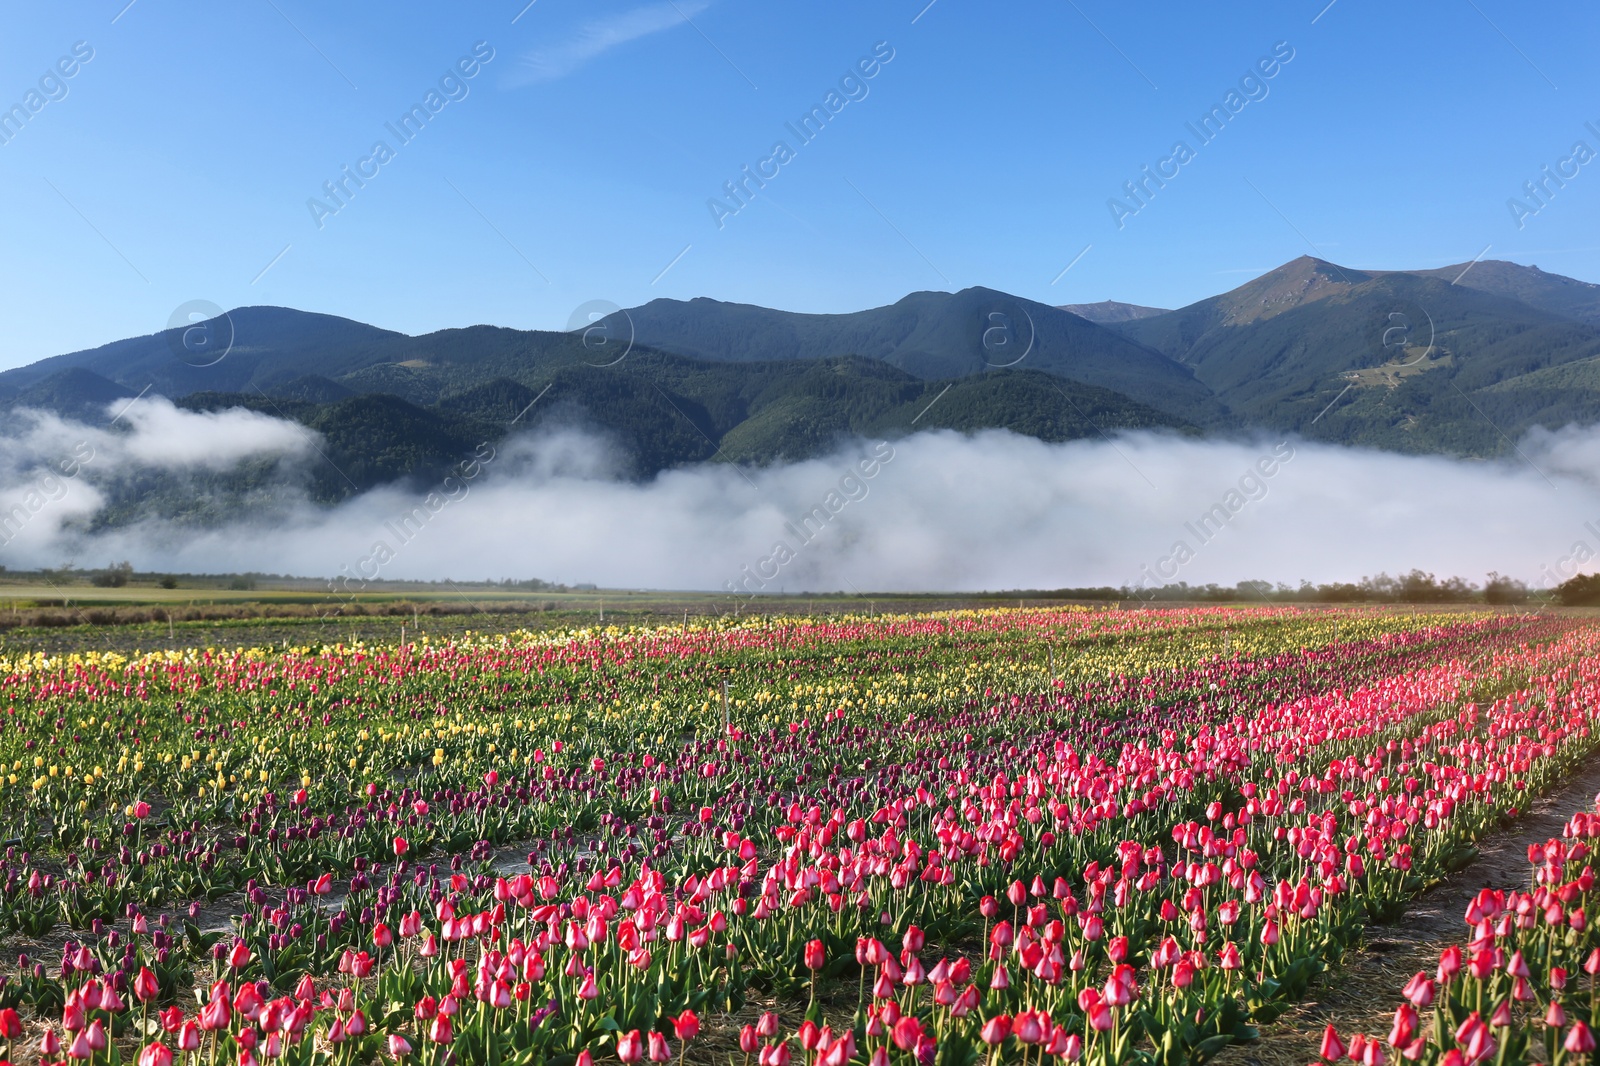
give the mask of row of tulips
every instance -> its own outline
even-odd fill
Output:
[[[368,1061],[384,1055],[464,1062],[668,1061],[755,990],[786,1006],[737,1034],[740,1048],[763,1063],[969,1062],[978,1056],[1177,1064],[1202,1059],[1281,1009],[1373,918],[1459,861],[1467,846],[1588,754],[1600,680],[1594,631],[1547,623],[1477,620],[1366,639],[1336,684],[1230,694],[1237,656],[1182,675],[1147,672],[1144,699],[1099,706],[1066,682],[887,716],[837,706],[814,722],[731,724],[716,737],[630,750],[551,738],[526,762],[509,757],[461,792],[369,781],[338,827],[354,875],[255,883],[226,935],[144,917],[91,929],[63,952],[58,976],[36,962],[15,975],[44,1027],[31,1042],[43,1058],[111,1062],[136,1045],[149,1061]],[[467,854],[434,840],[447,865],[417,858],[438,809],[477,827],[559,791],[593,790],[614,808],[577,833],[557,833],[517,872],[480,836]],[[251,815],[284,830],[327,831],[299,793],[259,800]],[[1354,669],[1404,658],[1409,670]],[[60,1008],[40,1010],[49,988],[61,992]],[[1252,676],[1294,675],[1284,663]]]
[[[911,816],[938,807],[932,790],[921,784],[894,804],[853,821],[837,806],[826,820],[795,802],[773,835],[787,857],[762,871],[757,857],[774,844],[725,830],[721,845],[744,862],[691,875],[670,892],[658,873],[621,888],[620,865],[598,871],[565,903],[562,878],[474,879],[458,874],[445,885],[432,876],[404,879],[397,867],[376,897],[392,916],[408,904],[431,903],[437,931],[414,909],[398,917],[401,940],[420,940],[414,956],[402,947],[376,977],[376,1001],[412,1002],[412,1018],[444,1003],[447,1022],[429,1021],[426,1039],[471,1058],[583,1053],[596,1041],[625,1061],[642,1044],[632,1038],[636,1021],[658,1031],[663,1017],[680,1017],[698,995],[702,1007],[720,992],[731,1006],[745,979],[780,981],[789,968],[771,965],[803,940],[804,929],[867,945],[853,962],[877,966],[871,999],[854,1013],[849,1054],[888,1055],[892,1047],[925,1058],[943,1045],[961,1047],[963,1020],[991,1007],[978,1033],[966,1035],[999,1048],[1014,1036],[1024,1046],[1039,1034],[1043,1045],[1081,1052],[1085,1034],[1092,1054],[1110,1062],[1148,1053],[1160,1032],[1170,1062],[1239,1035],[1246,1015],[1300,985],[1361,906],[1327,901],[1346,893],[1343,877],[1359,884],[1355,866],[1306,853],[1302,831],[1325,829],[1303,796],[1321,797],[1334,791],[1305,788],[1298,770],[1261,792],[1257,781],[1238,781],[1239,795],[1251,793],[1240,811],[1223,811],[1220,798],[1207,801],[1204,824],[1184,824],[1171,837],[1179,853],[1225,860],[1208,874],[1210,864],[1185,863],[1181,877],[1174,872],[1160,843],[1133,845],[1125,839],[1109,850],[1119,861],[1090,860],[1075,871],[1086,891],[1081,908],[1067,879],[1057,875],[1046,902],[1031,902],[1030,889],[1012,880],[1005,896],[1012,903],[1012,919],[999,917],[1000,907],[988,897],[978,902],[986,926],[995,917],[979,976],[989,996],[978,996],[971,961],[942,959],[926,967],[919,955],[925,932],[908,928],[898,961],[863,933],[897,911],[943,925],[959,939],[963,898],[988,879],[1014,873],[1019,862],[1061,861],[1069,868],[1143,818],[1158,825],[1157,801],[1184,803],[1183,793],[1216,776],[1243,776],[1272,745],[1290,743],[1297,762],[1335,784],[1349,763],[1340,758],[1351,745],[1382,751],[1384,763],[1398,751],[1397,773],[1437,753],[1477,759],[1484,753],[1451,747],[1459,717],[1440,710],[1440,700],[1481,679],[1459,665],[1433,669],[1395,685],[1388,681],[1301,707],[1310,735],[1321,739],[1307,747],[1306,729],[1275,728],[1270,717],[1227,720],[1190,738],[1187,765],[1150,802],[1112,805],[1101,817],[1059,836],[1049,829],[1034,834],[1020,827],[1072,822],[1071,805],[1049,796],[1093,795],[1089,782],[1137,778],[1162,768],[1160,749],[1124,745],[1117,765],[1087,761],[1059,738],[1035,755],[1033,768],[1015,780],[953,769],[945,759],[946,800],[966,797],[960,815],[955,808],[918,819],[941,845],[923,847],[910,834]],[[1206,889],[1226,885],[1240,895],[1217,900],[1216,922],[1230,928],[1242,919],[1260,927],[1241,943],[1228,940],[1208,967]],[[1152,1007],[1130,1010],[1140,1000],[1138,971],[1129,960],[1172,971],[1171,996],[1149,997]],[[378,910],[348,925],[380,952],[395,949]],[[508,1032],[497,1014],[512,1004],[544,1002],[551,1013]],[[1524,654],[1531,673],[1573,660],[1573,640]],[[1270,895],[1262,873],[1262,857],[1320,860],[1287,877],[1282,869]],[[1508,737],[1526,726],[1517,716],[1526,700],[1507,702],[1494,729]],[[370,979],[376,963],[344,947],[340,969]],[[227,965],[241,971],[257,963],[244,939],[227,952]],[[1019,1011],[994,1010],[1013,987],[1025,989],[1029,1005]],[[323,1038],[350,1043],[349,1025],[336,1011]],[[451,1022],[470,989],[481,1007],[475,1020]],[[824,938],[806,952],[806,968],[820,970],[828,963]],[[464,920],[457,908],[486,890],[495,900]],[[1238,987],[1198,982],[1194,975],[1213,968]],[[1191,916],[1151,951],[1158,925]],[[998,867],[967,822],[998,843]],[[350,914],[368,887],[353,885],[341,915]],[[1204,753],[1211,760],[1207,776],[1196,776],[1194,755]],[[607,912],[629,914],[608,938]],[[649,947],[660,927],[665,968]],[[225,1001],[227,986],[213,984],[209,1004]],[[1565,745],[1548,742],[1537,755],[1553,758]],[[783,1042],[763,1045],[768,1060],[783,1054]],[[1083,1033],[1072,1032],[1070,1011],[1081,1011]],[[726,896],[727,909],[706,913],[704,906]],[[474,961],[478,978],[467,987],[466,972]],[[830,851],[841,830],[849,846]],[[1045,897],[1039,873],[1031,897]],[[1028,795],[1036,801],[1024,808],[1016,798]],[[933,985],[924,1005],[919,986]],[[1112,930],[1105,930],[1109,892]],[[367,1012],[356,1027],[368,1032]]]
[[[1332,1064],[1344,1058],[1466,1066],[1493,1061],[1498,1066],[1582,1064],[1592,1060],[1600,1021],[1600,935],[1591,918],[1597,897],[1593,855],[1600,832],[1600,798],[1591,809],[1572,815],[1560,837],[1528,846],[1529,879],[1522,888],[1482,888],[1468,905],[1464,917],[1468,932],[1464,942],[1443,949],[1434,973],[1419,972],[1406,984],[1388,1036],[1353,1034],[1346,1041],[1331,1025],[1323,1037],[1322,1058]]]
[[[742,730],[739,745],[696,722],[696,708],[671,695],[617,724],[601,713],[576,723],[485,706],[486,696],[549,694],[549,677],[498,644],[441,650],[411,658],[407,649],[373,655],[368,675],[336,656],[320,666],[322,681],[342,691],[315,727],[284,733],[284,710],[252,704],[261,674],[291,668],[251,653],[192,668],[222,707],[110,694],[116,685],[73,682],[57,692],[63,672],[92,674],[87,663],[60,664],[16,675],[30,684],[55,675],[27,706],[10,708],[0,747],[14,755],[0,807],[16,838],[0,865],[0,927],[40,936],[59,920],[80,929],[176,899],[216,898],[255,882],[279,884],[330,871],[347,875],[403,834],[415,854],[469,855],[481,840],[494,847],[538,841],[544,853],[597,832],[660,861],[676,842],[659,819],[710,805],[722,822],[764,821],[773,795],[854,774],[897,764],[902,737],[885,725],[909,720],[933,744],[974,731],[1004,735],[991,712],[1001,691],[1013,714],[1075,717],[1092,708],[1103,736],[1074,738],[1099,747],[1192,728],[1216,716],[1405,672],[1419,664],[1526,639],[1530,626],[1503,619],[1406,619],[1411,628],[1364,616],[1344,623],[1338,645],[1304,644],[1331,635],[1324,617],[1248,617],[1236,644],[1259,647],[1262,657],[1223,656],[1089,679],[1083,660],[1127,662],[1126,650],[1097,655],[1108,635],[1097,628],[1080,655],[1060,657],[1080,673],[1055,683],[988,655],[984,673],[961,661],[975,645],[876,648],[855,662],[835,653],[749,664],[751,673],[783,671],[783,691],[845,688],[816,677],[879,672],[885,693],[860,709],[838,690],[817,717],[773,720],[763,712],[729,708]],[[663,677],[636,666],[680,662],[642,654],[595,676],[608,685],[660,690]],[[1097,618],[1119,642],[1131,640],[1121,613],[1079,611],[1045,616],[1080,627]],[[373,708],[361,694],[385,676],[406,688]],[[1198,644],[1201,621],[1184,614],[1172,626]],[[850,759],[822,760],[815,741],[825,728],[833,753]],[[676,717],[654,740],[632,727]],[[1171,636],[1143,619],[1138,642]],[[691,748],[676,742],[687,726],[700,738]],[[504,774],[505,787],[484,786],[486,773]],[[1018,632],[1003,614],[1000,637]],[[1211,613],[1211,631],[1233,622]],[[105,749],[124,752],[110,766]]]

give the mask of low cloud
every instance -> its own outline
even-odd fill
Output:
[[[108,426],[84,425],[49,412],[25,409],[11,412],[0,440],[0,565],[15,567],[52,565],[96,552],[99,538],[85,534],[108,507],[133,502],[153,484],[178,497],[211,491],[218,476],[251,461],[273,460],[293,470],[318,453],[316,435],[298,424],[243,409],[196,413],[178,409],[165,398],[156,397],[106,409],[115,418]],[[258,469],[257,481],[266,480],[276,499],[275,509],[307,506],[293,478],[270,479]],[[176,528],[163,531],[164,540],[143,548],[145,554],[160,554],[164,544],[183,545],[184,531]]]
[[[315,435],[298,424],[240,408],[211,412],[192,412],[178,409],[163,398],[134,403],[123,416],[133,432],[118,440],[119,449],[105,433],[99,437],[109,453],[125,464],[170,468],[197,468],[219,471],[231,469],[247,459],[270,454],[303,458],[315,452]]]
[[[711,6],[711,0],[678,0],[643,6],[587,22],[566,40],[538,48],[524,55],[510,83],[514,86],[553,81],[567,76],[610,50],[635,40],[679,26]]]
[[[303,474],[324,461],[301,426],[239,410],[203,416],[146,400],[126,415],[127,429],[107,432],[33,412],[0,442],[0,508],[12,508],[47,475],[67,486],[0,550],[0,562],[14,569],[73,561],[88,567],[127,557],[141,570],[212,572],[263,571],[330,577],[355,570],[383,544],[383,562],[366,564],[380,578],[530,578],[618,587],[760,591],[969,590],[1135,584],[1146,567],[1173,569],[1156,579],[1230,584],[1245,578],[1327,581],[1419,568],[1480,581],[1490,569],[1546,586],[1590,565],[1571,550],[1580,540],[1600,550],[1600,429],[1537,431],[1520,442],[1521,457],[1486,462],[1398,455],[1274,438],[1209,441],[1142,433],[1056,445],[997,431],[966,436],[940,430],[899,440],[869,478],[860,473],[877,442],[849,442],[827,457],[758,470],[717,463],[666,472],[642,484],[615,478],[624,465],[612,445],[573,430],[502,441],[472,475],[447,486],[384,486],[331,509],[310,504],[290,485],[250,517],[200,529],[162,520],[88,533],[105,500],[96,480],[112,472],[220,470],[230,463],[278,454]],[[51,470],[83,441],[96,453],[73,478]],[[416,513],[430,492],[447,501],[423,523],[397,524],[397,517]]]

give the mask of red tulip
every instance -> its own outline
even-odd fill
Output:
[[[617,1042],[617,1053],[620,1060],[624,1063],[633,1066],[644,1059],[644,1042],[641,1037],[639,1030],[635,1029],[618,1037]]]
[[[1008,1015],[1000,1014],[992,1017],[986,1021],[980,1033],[981,1039],[986,1043],[992,1045],[1000,1044],[1011,1035],[1013,1025],[1012,1018]]]
[[[1326,1028],[1321,1041],[1320,1055],[1327,1063],[1336,1063],[1346,1055],[1346,1046],[1340,1039],[1333,1025],[1329,1024]]]
[[[891,1034],[895,1045],[903,1051],[911,1051],[915,1049],[923,1034],[923,1030],[919,1021],[914,1016],[906,1016],[899,1019],[895,1024]]]
[[[814,939],[808,942],[805,946],[803,954],[805,967],[813,971],[821,970],[825,963],[825,948],[821,940]]]
[[[225,996],[215,996],[200,1010],[199,1019],[199,1028],[203,1031],[210,1032],[228,1029],[231,1021],[231,1011],[229,1003]]]
[[[233,1009],[242,1016],[249,1019],[255,1018],[261,1009],[262,1001],[253,984],[244,984],[233,1001]]]
[[[1434,982],[1426,977],[1423,973],[1419,972],[1408,981],[1402,994],[1417,1008],[1425,1008],[1433,1004],[1435,993]]]
[[[158,1041],[145,1046],[141,1051],[138,1057],[138,1066],[171,1066],[173,1059],[172,1051]]]
[[[1414,1036],[1418,1019],[1416,1011],[1410,1004],[1402,1003],[1397,1007],[1388,1041],[1392,1047],[1399,1049],[1409,1044]]]
[[[1013,1027],[1013,1034],[1020,1042],[1030,1045],[1034,1045],[1042,1042],[1044,1038],[1044,1029],[1038,1013],[1033,1011],[1023,1011],[1016,1016]]]

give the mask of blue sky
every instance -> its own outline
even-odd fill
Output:
[[[94,51],[70,78],[45,81],[47,100],[0,148],[2,367],[162,328],[185,302],[295,305],[414,333],[482,322],[526,328],[564,329],[580,304],[705,296],[806,311],[847,311],[891,302],[910,291],[986,285],[1056,304],[1113,298],[1172,307],[1224,290],[1307,251],[1356,267],[1427,267],[1468,260],[1481,252],[1600,282],[1600,164],[1585,167],[1519,230],[1505,202],[1583,139],[1600,150],[1600,74],[1593,59],[1600,9],[1576,2],[1543,6],[1536,17],[1510,0],[1448,0],[1416,5],[1287,0],[1209,5],[1069,0],[982,5],[964,0],[864,0],[853,4],[739,0],[564,0],[336,5],[294,0],[68,2],[10,9],[0,41],[0,108],[22,103],[81,41]],[[1187,130],[1281,42],[1294,51],[1208,145]],[[1119,229],[1106,202],[1181,139],[1195,155]],[[387,130],[481,42],[494,51],[406,144]],[[877,48],[893,50],[809,144],[787,130]],[[782,139],[793,154],[747,205],[717,221],[707,203],[747,165],[760,166]],[[316,217],[307,203],[347,166],[377,169],[337,212]]]

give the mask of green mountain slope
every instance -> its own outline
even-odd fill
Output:
[[[741,363],[779,359],[805,360],[851,355],[882,361],[924,379],[950,379],[1001,367],[1035,370],[1122,393],[1136,401],[1198,425],[1226,424],[1228,414],[1188,370],[1162,355],[1069,311],[984,288],[970,288],[957,293],[916,292],[889,306],[848,314],[801,314],[705,299],[687,301],[657,300],[626,312],[638,342],[668,352],[715,362]],[[614,329],[625,329],[619,314],[610,321]]]
[[[1531,307],[1578,320],[1592,326],[1600,327],[1600,285],[1542,271],[1536,266],[1528,266],[1497,260],[1484,260],[1476,263],[1464,263],[1433,270],[1415,271],[1420,276],[1435,277],[1468,288],[1515,300]]]
[[[814,457],[857,435],[899,437],[917,430],[946,429],[963,432],[1002,427],[1046,440],[1070,440],[1128,429],[1158,429],[1189,433],[1197,429],[1115,393],[1034,371],[1006,370],[948,381],[926,381],[873,360],[848,358],[732,366],[702,363],[654,352],[637,350],[615,368],[556,363],[517,377],[499,377],[423,406],[392,395],[365,395],[322,403],[269,397],[260,393],[195,393],[179,401],[179,407],[199,411],[242,407],[298,422],[321,435],[319,458],[299,485],[315,500],[331,503],[390,481],[409,481],[420,486],[439,479],[481,443],[501,443],[514,432],[574,428],[598,434],[615,444],[626,465],[616,473],[635,479],[706,459],[761,464]],[[116,494],[118,521],[154,514],[219,517],[220,509],[196,510],[183,494],[145,482],[146,506],[137,507],[137,493]],[[270,462],[207,489],[239,506],[285,472]]]
[[[123,341],[0,373],[0,410],[34,406],[105,425],[121,402],[140,394],[165,395],[194,410],[242,406],[300,422],[320,435],[325,459],[308,472],[266,460],[231,475],[197,475],[180,481],[136,474],[105,486],[112,523],[157,512],[205,521],[265,502],[286,485],[330,502],[393,480],[435,480],[476,447],[528,429],[578,427],[610,441],[620,477],[646,478],[668,468],[710,460],[765,463],[823,455],[846,437],[1003,428],[1053,442],[1145,427],[1186,433],[1262,429],[1393,450],[1479,456],[1501,454],[1528,428],[1600,421],[1600,287],[1496,260],[1425,271],[1360,271],[1304,256],[1228,292],[1170,311],[1112,302],[1056,308],[985,289],[913,294],[890,306],[844,315],[804,315],[709,300],[657,300],[606,321],[611,344],[597,349],[576,334],[477,326],[412,337],[339,318],[272,307],[240,308],[206,327],[233,341],[225,357],[200,365],[176,330]]]
[[[107,407],[117,401],[131,399],[136,392],[82,367],[68,367],[19,387],[1,402],[8,406],[39,408],[52,411],[67,417],[90,421],[102,420]]]
[[[1492,455],[1509,449],[1508,441],[1532,426],[1596,420],[1600,410],[1577,393],[1562,399],[1537,374],[1600,356],[1600,331],[1575,319],[1481,289],[1452,284],[1437,272],[1367,272],[1303,257],[1237,289],[1171,312],[1118,325],[1122,332],[1192,368],[1196,376],[1247,423],[1327,440],[1396,450]]]
[[[224,357],[212,365],[196,366],[213,356],[193,353],[184,343],[184,329],[178,328],[51,358],[0,374],[0,387],[24,388],[69,368],[87,370],[139,392],[148,385],[153,393],[174,397],[205,390],[245,391],[253,387],[271,387],[308,374],[336,375],[370,363],[390,360],[397,342],[410,340],[403,335],[338,317],[275,307],[247,307],[228,312],[224,319],[210,321],[210,337],[219,350],[232,339]]]

